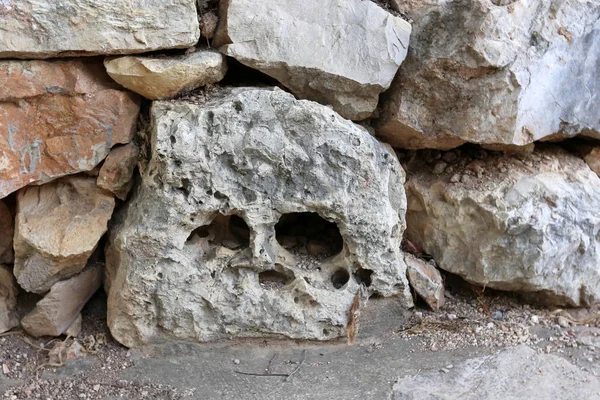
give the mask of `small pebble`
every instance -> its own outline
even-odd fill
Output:
[[[457,319],[457,315],[455,314],[448,314],[447,316],[448,320],[455,320]]]
[[[235,359],[234,358],[233,363],[237,365],[240,364],[240,360],[239,359]]]
[[[491,317],[492,315],[492,319],[497,320],[502,320],[504,316],[502,312],[502,311],[497,310],[497,311],[492,312]]]
[[[535,315],[531,316],[531,322],[535,324],[538,324],[539,322],[539,317]]]

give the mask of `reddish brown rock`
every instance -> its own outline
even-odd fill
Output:
[[[409,283],[415,291],[433,310],[437,310],[443,306],[445,301],[445,293],[442,276],[435,266],[435,264],[429,263],[424,260],[415,257],[409,254],[405,254],[405,261],[407,265],[407,272]]]
[[[100,169],[97,181],[97,186],[105,189],[111,192],[121,200],[125,200],[133,182],[132,181],[133,175],[137,161],[139,150],[135,144],[131,143],[126,145],[113,148]]]
[[[594,147],[584,158],[585,161],[592,170],[593,171],[600,177],[600,147]]]
[[[14,241],[15,257],[14,273],[21,287],[29,292],[46,293],[54,283],[78,273],[84,268],[90,256],[96,248],[100,239],[105,232],[114,207],[114,199],[111,194],[96,186],[94,178],[85,176],[68,176],[41,186],[30,186],[19,192],[17,199],[17,211]]]
[[[18,317],[14,311],[17,303],[18,288],[15,281],[14,277],[10,268],[0,264],[0,333],[4,332],[11,329],[19,324]]]
[[[83,307],[100,286],[102,274],[102,264],[94,264],[94,265],[75,276],[67,280],[56,283],[51,290],[42,300],[38,302],[35,309],[23,318],[21,324],[26,332],[31,335],[36,337],[45,336],[58,336],[65,332],[76,320]]]
[[[7,206],[0,200],[0,264],[12,264],[14,261],[14,255],[12,247],[14,228],[13,216]]]
[[[31,183],[43,183],[62,176],[92,169],[105,158],[113,145],[128,143],[132,138],[139,109],[139,96],[123,90],[108,77],[101,62],[72,60],[68,61],[0,61],[0,136],[0,198]]]

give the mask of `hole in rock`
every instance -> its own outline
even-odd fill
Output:
[[[240,217],[236,215],[227,216],[220,214],[208,225],[199,227],[193,230],[187,239],[188,243],[197,240],[205,239],[211,244],[226,247],[233,250],[248,247],[250,239],[250,229],[244,220]]]
[[[273,270],[267,270],[259,273],[259,281],[260,285],[266,288],[271,289],[276,289],[280,288],[284,286],[293,280],[293,278],[283,273]]]
[[[275,227],[276,237],[277,242],[283,247],[295,255],[308,256],[321,260],[337,254],[343,249],[343,239],[337,226],[335,223],[327,221],[316,213],[310,212],[304,212],[302,213],[292,213],[282,215]]]
[[[368,269],[360,268],[358,268],[353,274],[355,279],[359,284],[363,284],[367,287],[371,286],[372,281],[371,277],[373,273],[373,271]]]
[[[337,270],[336,270],[331,277],[331,281],[333,285],[336,289],[340,289],[341,288],[349,281],[350,277],[350,275],[346,269],[341,268]]]

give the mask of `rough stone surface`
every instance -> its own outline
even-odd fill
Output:
[[[428,262],[406,253],[404,258],[407,266],[408,279],[411,286],[414,290],[433,310],[437,310],[443,306],[445,301],[445,296],[444,283],[441,274],[436,268],[434,262]]]
[[[64,332],[65,335],[72,337],[76,337],[81,333],[83,320],[82,317],[81,313],[79,313],[75,320],[71,323],[71,324]]]
[[[199,30],[195,0],[131,0],[125,2],[121,0],[105,0],[100,2],[91,0],[63,0],[58,2],[30,0],[11,0],[0,2],[0,14],[2,18],[0,29],[0,58],[42,58],[80,55],[138,53],[171,48],[184,48],[195,45],[199,38]]]
[[[18,316],[15,310],[17,302],[18,288],[11,269],[8,266],[0,265],[0,333],[5,332],[19,325],[19,321]]]
[[[581,159],[554,146],[537,146],[534,153],[512,157],[476,151],[478,159],[464,153],[458,158],[442,155],[439,160],[426,154],[415,154],[407,164],[409,178],[406,185],[408,201],[407,222],[407,237],[433,256],[440,268],[462,276],[468,281],[494,289],[537,293],[538,297],[553,303],[572,305],[587,305],[600,301],[600,215],[597,208],[600,203],[600,178],[593,173]]]
[[[62,334],[76,321],[83,307],[100,286],[102,277],[102,264],[94,264],[80,273],[68,279],[57,283],[53,285],[49,293],[41,300],[37,304],[34,310],[25,316],[21,322],[23,329],[29,334],[35,337],[46,336],[58,336]]]
[[[216,51],[205,50],[185,55],[155,58],[140,56],[127,56],[105,60],[105,66],[108,73],[114,80],[123,86],[151,100],[171,98],[183,92],[192,90],[205,85],[219,82],[224,78],[227,68],[225,56]]]
[[[143,174],[141,184],[129,205],[115,218],[106,253],[109,285],[108,324],[114,337],[128,347],[168,337],[205,341],[220,338],[272,336],[328,340],[346,334],[349,311],[362,281],[370,292],[386,296],[399,295],[398,303],[406,307],[412,305],[403,258],[399,248],[404,227],[405,194],[403,170],[390,148],[376,141],[366,130],[344,119],[324,105],[297,99],[277,88],[238,88],[221,90],[202,105],[185,102],[155,102],[152,107],[151,159]],[[339,236],[339,243],[318,256],[288,251],[279,242],[284,231],[288,235],[320,235],[325,243]]]
[[[17,211],[14,246],[15,250],[15,267],[14,272],[20,286],[29,292],[44,293],[57,281],[74,275],[83,269],[102,236],[105,232],[114,207],[114,198],[102,189],[96,187],[94,178],[82,176],[69,176],[38,187],[30,186],[19,192],[17,199]]]
[[[139,97],[132,93],[124,91],[107,75],[100,62],[75,61],[0,61],[0,133],[0,198],[30,183],[43,183],[64,175],[90,170],[104,159],[114,144],[129,142],[134,132],[139,108]],[[0,1],[0,15],[3,6]]]
[[[448,371],[434,371],[400,378],[394,385],[392,400],[448,400],[453,399],[476,400],[485,399],[494,400],[509,399],[513,400],[542,399],[556,399],[573,400],[598,398],[600,391],[600,380],[595,376],[582,370],[559,356],[539,353],[523,344],[514,348],[507,349],[495,355],[481,357],[468,360],[456,365]]]
[[[570,1],[534,0],[500,2],[485,0],[448,1],[443,0],[392,0],[396,8],[414,20],[409,54],[383,103],[378,133],[393,146],[413,149],[422,148],[448,149],[466,143],[523,145],[543,138],[568,137],[581,133],[600,138],[600,103],[597,99],[600,88],[600,3],[593,0]]]
[[[379,94],[389,87],[398,68],[406,56],[411,28],[409,23],[392,15],[372,2],[359,0],[319,0],[302,1],[292,0],[270,1],[228,0],[221,1],[220,22],[214,44],[225,54],[276,79],[292,91],[296,96],[330,105],[345,118],[356,120],[368,118],[377,106]]]
[[[111,192],[121,200],[125,200],[133,184],[133,174],[136,166],[139,153],[138,147],[132,143],[113,148],[107,157],[99,172],[97,180],[97,186]]]
[[[585,161],[592,170],[593,171],[600,177],[600,147],[596,147],[589,152],[584,158]]]
[[[13,243],[14,225],[13,217],[8,207],[0,200],[0,264],[12,264],[14,261]]]

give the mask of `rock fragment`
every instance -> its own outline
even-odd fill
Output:
[[[0,93],[0,132],[4,132],[0,137],[0,199],[20,188],[32,183],[37,184],[47,182],[62,176],[91,170],[105,158],[113,145],[128,143],[134,135],[139,107],[139,96],[123,90],[106,74],[101,62],[72,60],[68,61],[0,61],[0,80],[3,84]]]
[[[227,70],[226,58],[217,51],[209,50],[202,50],[185,55],[153,58],[148,56],[128,56],[109,59],[105,60],[105,66],[108,73],[114,80],[123,86],[151,100],[172,98],[184,92],[192,90],[205,85],[217,83],[223,79]]]
[[[17,197],[17,210],[14,246],[15,250],[15,267],[14,272],[21,287],[29,292],[42,293],[48,291],[53,284],[60,280],[78,273],[84,268],[90,256],[97,246],[98,242],[107,229],[107,223],[111,217],[114,206],[114,198],[102,189],[96,187],[95,178],[82,176],[68,176],[41,186],[30,186],[20,191]]]
[[[105,160],[101,168],[96,182],[98,187],[108,190],[121,200],[125,200],[133,184],[133,174],[136,166],[139,153],[138,147],[133,142],[126,145],[113,148]]]
[[[408,279],[410,284],[415,291],[428,305],[432,310],[436,311],[444,306],[445,298],[445,291],[442,277],[440,273],[435,267],[435,263],[428,262],[406,253],[404,257],[407,267]]]
[[[18,288],[11,269],[5,265],[0,265],[0,333],[5,332],[19,325],[19,320],[15,310],[17,302]]]
[[[375,140],[365,129],[346,120],[327,107],[305,100],[298,100],[278,88],[229,88],[214,93],[201,105],[182,101],[154,102],[151,111],[153,123],[151,160],[142,174],[140,187],[126,207],[114,217],[106,253],[109,286],[108,323],[114,338],[129,347],[167,338],[207,341],[222,338],[271,336],[325,340],[346,335],[348,312],[361,284],[382,296],[398,296],[397,303],[406,308],[412,305],[400,244],[404,225],[405,203],[402,168],[391,149]],[[296,236],[296,242],[319,243],[318,255],[294,252],[285,248],[289,236]]]
[[[0,200],[0,264],[12,264],[14,261],[13,241],[14,229],[14,223],[12,214],[7,206]]]
[[[394,16],[370,1],[348,0],[342,3],[336,0],[283,0],[276,2],[265,0],[227,0],[220,3],[220,24],[213,44],[225,54],[250,67],[258,70],[276,79],[299,97],[329,105],[346,119],[361,120],[370,117],[377,105],[379,94],[389,87],[398,68],[406,56],[411,28],[410,24],[399,17]]]
[[[101,2],[90,0],[68,0],[40,2],[33,0],[11,0],[0,5],[3,21],[0,31],[0,58],[43,58],[79,55],[112,54],[127,54],[153,51],[172,48],[186,48],[196,44],[199,38],[199,30],[195,0],[132,0],[125,2],[118,0],[105,0]]]
[[[440,268],[459,275],[470,282],[494,289],[529,293],[546,302],[560,305],[585,306],[600,301],[600,215],[597,208],[600,203],[600,178],[589,169],[581,159],[555,146],[539,146],[533,153],[511,156],[489,153],[484,160],[474,160],[465,153],[453,165],[453,171],[438,175],[432,173],[433,163],[428,163],[418,156],[406,165],[409,177],[406,186],[408,199],[407,222],[407,237],[433,256]],[[460,181],[450,182],[453,174],[461,175]],[[479,173],[470,168],[475,162],[480,169]]]
[[[600,147],[594,147],[584,158],[585,161],[591,169],[593,171],[600,177]]]
[[[35,337],[46,336],[58,336],[64,333],[76,320],[83,307],[100,286],[102,277],[102,264],[94,264],[77,275],[53,285],[49,293],[41,300],[37,304],[34,310],[25,316],[21,322],[24,330],[29,334]]]

